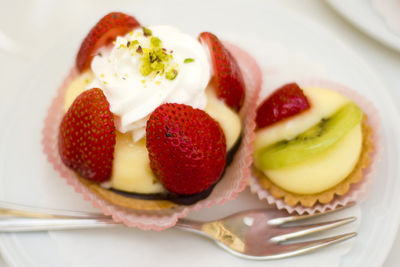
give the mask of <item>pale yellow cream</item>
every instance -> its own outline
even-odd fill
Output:
[[[94,77],[94,75],[92,71],[88,70],[83,73],[76,78],[76,79],[71,82],[66,91],[64,101],[64,112],[67,112],[69,108],[77,97],[82,93],[89,84],[93,81]]]
[[[330,149],[320,154],[314,156],[298,164],[274,170],[262,170],[265,174],[273,183],[286,190],[294,193],[303,194],[313,194],[321,192],[336,185],[348,176],[354,168],[358,160],[362,146],[362,134],[361,125],[359,124],[344,137],[340,142]]]
[[[150,166],[150,162],[146,146],[145,139],[142,139],[134,144],[131,134],[123,134],[117,132],[115,149],[114,152],[114,157],[112,169],[111,184],[113,188],[124,191],[140,193],[158,193],[165,192],[165,189],[153,173]]]
[[[225,134],[227,150],[231,149],[239,138],[241,133],[241,122],[239,117],[237,113],[236,113],[225,104],[221,100],[217,98],[214,92],[214,88],[208,87],[206,91],[207,103],[206,110],[205,108],[206,113],[210,115],[214,120],[218,122],[224,133]]]

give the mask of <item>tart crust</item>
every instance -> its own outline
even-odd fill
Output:
[[[159,210],[170,209],[178,206],[179,205],[167,200],[147,200],[134,198],[130,198],[122,196],[109,190],[103,188],[96,183],[87,180],[81,177],[78,177],[79,181],[84,185],[92,192],[111,203],[118,206],[130,209],[139,210]]]
[[[362,180],[363,172],[364,169],[368,168],[371,162],[370,156],[374,149],[374,145],[372,137],[373,130],[371,126],[367,124],[367,115],[364,114],[362,125],[363,141],[361,154],[357,163],[353,170],[345,179],[335,186],[320,193],[305,195],[298,194],[287,191],[274,184],[265,174],[253,166],[253,172],[256,178],[257,177],[262,188],[269,191],[274,198],[279,198],[284,200],[287,205],[294,206],[299,203],[305,207],[313,207],[318,202],[322,204],[326,204],[333,200],[336,194],[340,196],[346,194],[349,190],[352,184],[356,184]]]

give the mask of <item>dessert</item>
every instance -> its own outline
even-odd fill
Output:
[[[173,225],[177,218],[187,214],[189,205],[196,209],[205,204],[209,206],[232,198],[244,188],[249,173],[246,168],[250,166],[252,134],[252,118],[255,114],[254,104],[261,83],[260,72],[254,60],[238,47],[223,43],[212,33],[204,32],[196,39],[170,26],[161,25],[144,27],[134,17],[114,11],[102,18],[93,28],[84,40],[77,55],[75,67],[65,81],[51,107],[45,125],[43,142],[49,159],[64,178],[96,206],[102,207],[104,213],[113,215],[113,219],[146,229],[162,229]],[[232,172],[240,167],[235,178]],[[143,213],[152,218],[143,219]],[[52,150],[56,141],[57,151]],[[53,111],[58,108],[61,115]],[[249,128],[243,126],[250,122]]]
[[[371,155],[374,151],[374,144],[372,128],[365,112],[354,102],[342,94],[333,90],[319,86],[304,86],[300,88],[295,82],[283,86],[274,92],[258,107],[256,120],[257,124],[254,158],[254,173],[257,178],[259,185],[276,199],[281,199],[287,206],[296,207],[311,208],[317,205],[325,205],[333,202],[335,197],[344,196],[351,190],[351,186],[361,183],[366,169],[369,168]]]

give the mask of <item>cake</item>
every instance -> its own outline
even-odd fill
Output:
[[[366,113],[353,101],[344,95],[332,89],[318,86],[311,86],[301,87],[294,82],[283,86],[275,91],[258,106],[256,121],[257,123],[256,137],[254,145],[254,174],[261,188],[277,200],[281,200],[287,205],[293,208],[297,206],[308,208],[327,205],[335,201],[337,196],[346,196],[353,186],[363,182],[365,171],[371,164],[371,156],[374,151],[373,131]]]
[[[223,202],[236,196],[245,186],[250,163],[254,124],[251,117],[255,115],[255,102],[261,82],[261,75],[256,63],[246,52],[235,46],[221,42],[218,37],[209,32],[202,32],[197,39],[173,27],[164,25],[143,26],[133,17],[117,11],[103,17],[91,30],[82,43],[76,58],[76,65],[66,79],[51,107],[45,124],[43,144],[50,161],[63,177],[96,206],[102,207],[104,213],[113,215],[113,219],[146,229],[163,229],[176,223],[176,218],[186,215],[189,209]],[[248,74],[241,73],[244,67]],[[169,220],[167,224],[159,219]]]

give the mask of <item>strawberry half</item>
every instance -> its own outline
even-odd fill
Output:
[[[239,111],[243,104],[245,96],[245,84],[241,70],[236,60],[228,50],[214,34],[208,32],[204,32],[199,35],[199,40],[208,46],[211,58],[213,62],[214,76],[213,78],[216,85],[216,91],[217,95],[220,99],[224,100],[227,105],[237,111]]]
[[[119,36],[124,35],[133,29],[140,26],[139,22],[133,17],[119,12],[112,12],[103,17],[91,30],[86,37],[82,43],[77,56],[76,61],[76,65],[79,71],[81,72],[90,66],[90,64],[96,52],[99,48],[108,44],[114,40]]]
[[[97,88],[93,88],[84,92],[77,97],[63,118],[60,127],[58,142],[59,153],[64,164],[75,171],[81,176],[95,182],[104,182],[110,178],[115,144],[115,129],[113,116],[109,109],[109,104],[102,91]]]
[[[183,104],[168,103],[160,106],[152,113],[147,123],[146,130],[146,145],[148,150],[150,161],[150,165],[153,171],[168,190],[174,193],[185,195],[189,195],[201,192],[207,189],[217,181],[221,175],[225,167],[226,155],[226,145],[225,136],[218,123],[203,111]]]
[[[310,108],[310,105],[306,97],[300,87],[295,83],[291,83],[285,85],[278,89],[271,95],[258,107],[257,112],[256,119],[257,127],[262,128],[287,118],[298,114]]]

